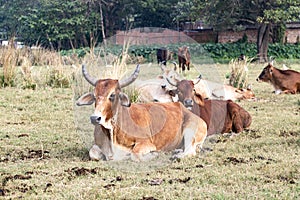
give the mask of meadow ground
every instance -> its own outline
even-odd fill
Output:
[[[158,163],[152,170],[146,163],[142,164],[123,162],[90,161],[88,157],[88,147],[83,136],[76,129],[74,110],[73,90],[69,88],[26,90],[15,88],[0,88],[0,199],[300,199],[300,94],[294,95],[276,95],[272,93],[273,88],[268,83],[257,83],[255,79],[265,65],[252,63],[249,67],[249,80],[258,99],[257,101],[245,101],[237,102],[252,114],[253,121],[250,129],[234,137],[218,135],[207,139],[204,146],[207,150],[192,158],[186,158],[179,161]],[[228,65],[217,65],[217,70],[222,76],[230,71]],[[300,72],[300,62],[289,65]],[[85,133],[92,138],[92,132]],[[89,119],[88,113],[84,118]]]

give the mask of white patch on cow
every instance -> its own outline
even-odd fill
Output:
[[[176,159],[185,157],[186,156],[192,156],[196,155],[196,148],[192,145],[195,135],[195,130],[194,130],[191,128],[186,128],[183,133],[184,136],[183,141],[183,148],[184,150],[182,151],[178,149],[176,151],[174,156],[172,156],[172,159]]]
[[[277,95],[282,93],[282,90],[280,89],[275,89],[275,94]]]

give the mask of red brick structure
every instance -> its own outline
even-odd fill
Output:
[[[212,28],[204,27],[197,26],[196,29],[180,31],[180,32],[168,29],[160,28],[153,28],[149,27],[143,28],[139,28],[128,31],[117,31],[115,42],[117,44],[122,44],[126,41],[131,41],[131,45],[144,44],[159,44],[163,45],[175,43],[197,42],[200,43],[228,43],[235,42],[243,38],[246,34],[248,42],[252,43],[256,43],[257,37],[257,28],[249,28],[245,30],[239,31],[228,30],[216,32]],[[285,35],[284,42],[289,43],[295,43],[300,42],[300,23],[291,23],[287,25]],[[188,28],[196,28],[190,24],[189,24]]]
[[[180,43],[195,42],[194,40],[187,36],[184,32],[180,32],[168,29],[160,28],[156,28],[146,27],[144,28],[139,28],[133,29],[129,31],[117,31],[116,36],[116,44],[120,44],[121,45],[125,42],[129,41],[131,45],[139,45],[156,44],[167,45],[165,44]]]

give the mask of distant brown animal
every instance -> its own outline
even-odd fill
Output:
[[[181,69],[182,72],[185,72],[185,67],[187,67],[187,70],[190,70],[190,66],[191,58],[190,52],[187,46],[182,46],[184,47],[179,47],[178,50],[178,55],[179,69],[179,73]]]
[[[114,79],[96,79],[90,76],[83,65],[82,70],[84,78],[95,88],[93,92],[85,94],[78,99],[77,106],[95,104],[94,114],[90,116],[91,123],[98,127],[99,125],[105,128],[109,133],[108,139],[109,144],[117,147],[130,154],[133,160],[145,160],[160,151],[171,151],[177,149],[182,149],[182,152],[177,153],[176,157],[192,156],[196,154],[197,145],[202,146],[207,134],[207,126],[205,122],[197,116],[192,113],[179,102],[165,103],[131,103],[126,95],[120,89],[129,85],[136,79],[139,72],[139,65],[131,76],[125,80],[121,81]]]
[[[271,64],[269,63],[262,71],[257,79],[257,81],[262,82],[268,82],[273,85],[273,86],[275,90],[275,94],[281,94],[279,93],[289,94],[293,94],[300,93],[300,73],[296,71],[292,70],[282,70],[275,67]]]
[[[182,80],[177,82],[175,90],[170,91],[171,96],[178,95],[179,101],[183,103],[185,107],[189,108],[193,113],[199,116],[207,123],[208,129],[208,135],[219,133],[228,133],[231,131],[235,133],[242,132],[244,129],[249,127],[252,121],[251,115],[247,111],[237,104],[230,100],[213,100],[203,99],[201,95],[194,91],[194,85],[193,81],[187,80]]]

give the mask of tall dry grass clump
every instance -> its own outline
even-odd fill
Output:
[[[106,48],[110,47],[99,47],[99,50],[96,55],[94,52],[87,52],[85,56],[82,60],[82,63],[87,66],[89,73],[96,78],[104,78],[121,79],[128,73],[128,68],[127,64],[130,57],[128,53],[128,50],[130,46],[130,41],[128,41],[123,44],[122,50],[119,55],[115,55],[107,52]],[[77,69],[75,80],[73,84],[74,98],[77,99],[81,95],[87,91],[93,90],[92,86],[86,82],[82,75],[81,66],[78,66]],[[136,92],[130,91],[133,96],[136,96]]]
[[[23,48],[17,49],[12,45],[4,47],[0,47],[0,63],[3,68],[0,71],[0,83],[2,87],[10,86],[14,86],[19,87],[23,89],[32,89],[50,87],[64,87],[62,88],[71,87],[72,82],[74,74],[74,66],[66,65],[65,61],[62,57],[58,52],[45,49],[38,46],[34,48],[25,47]],[[73,59],[77,62],[80,61],[77,59]],[[79,63],[75,63],[75,65],[79,65]]]
[[[246,88],[248,85],[248,67],[251,62],[254,59],[251,59],[247,57],[243,57],[243,59],[234,59],[230,61],[229,65],[231,69],[231,71],[229,77],[229,84],[237,88]]]
[[[3,74],[1,74],[1,86],[4,87],[9,86],[13,86],[15,85],[16,69],[18,59],[18,55],[13,45],[8,45],[10,46],[2,47],[1,50],[1,62],[3,69]],[[14,41],[9,41],[12,42]]]

